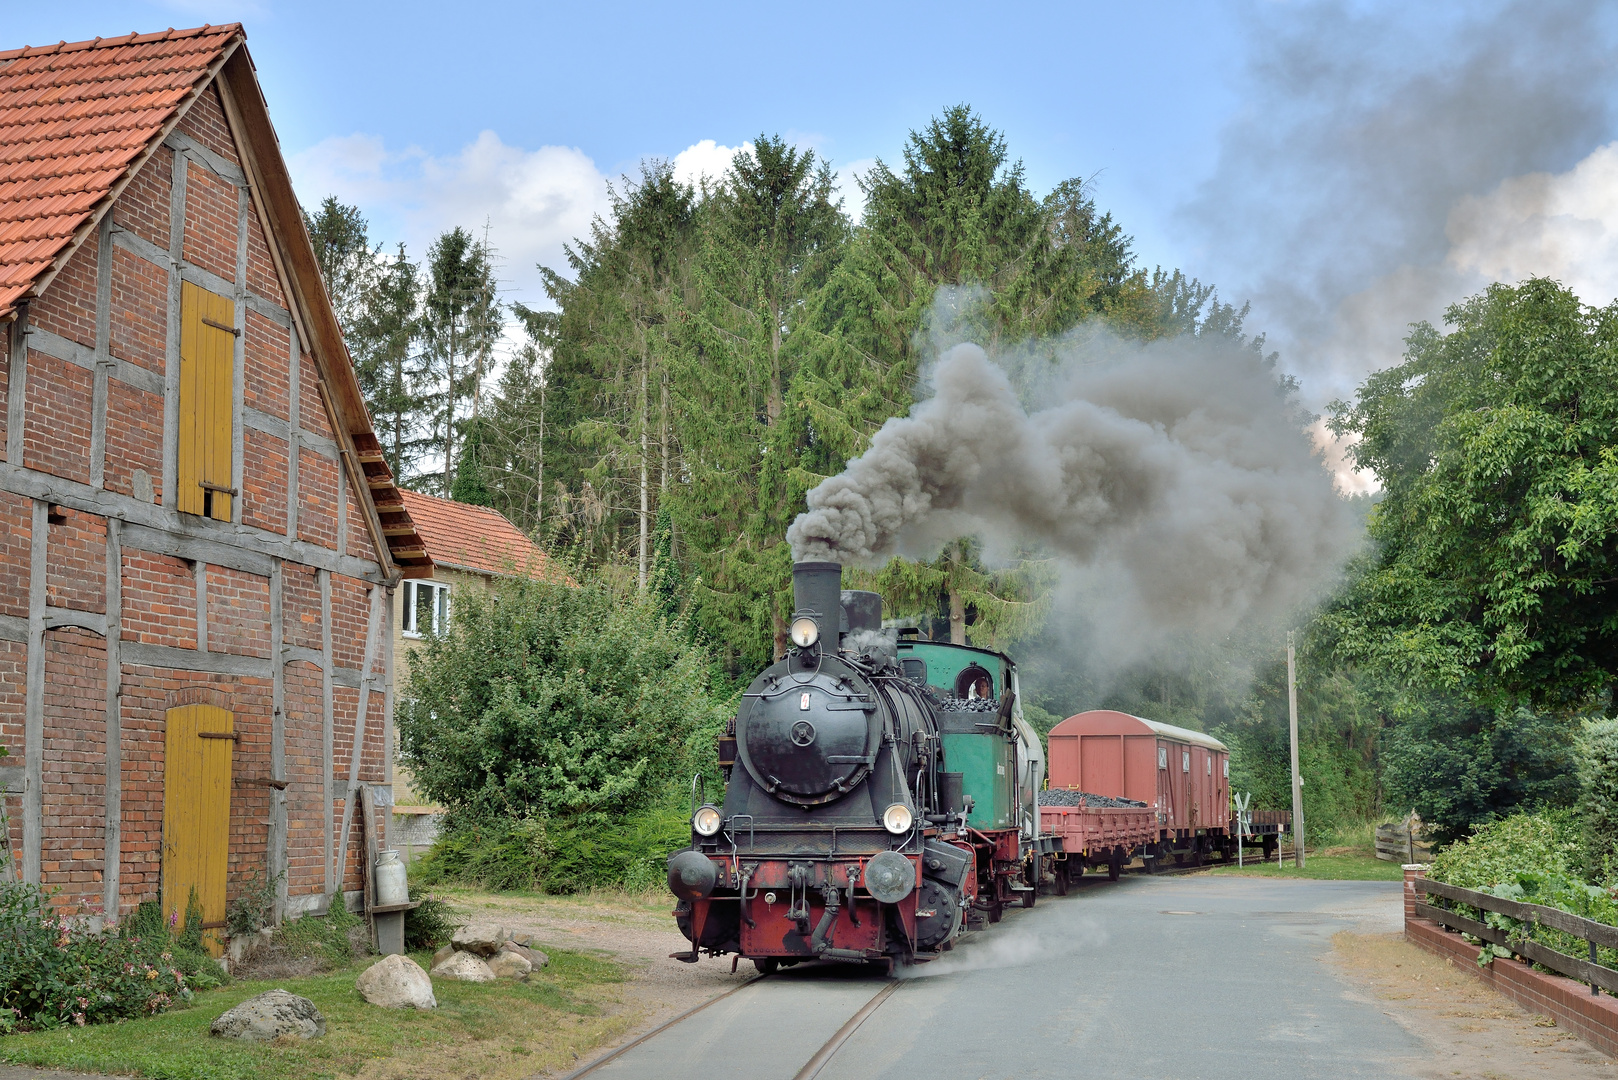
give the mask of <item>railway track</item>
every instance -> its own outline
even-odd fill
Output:
[[[560,1080],[582,1080],[587,1077],[602,1076],[614,1072],[611,1066],[626,1055],[731,996],[767,980],[778,981],[780,976],[760,975],[711,998],[655,1027],[628,1043],[599,1057],[565,1076]],[[883,980],[881,986],[821,1044],[792,1076],[791,1080],[814,1080],[847,1041],[881,1005],[903,985],[901,980],[889,978]]]

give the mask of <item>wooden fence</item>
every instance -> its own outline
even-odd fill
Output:
[[[1378,825],[1375,832],[1375,854],[1377,859],[1407,864],[1429,862],[1433,853],[1429,840],[1408,821]]]
[[[1598,963],[1597,946],[1618,950],[1618,928],[1589,920],[1555,908],[1511,900],[1418,877],[1414,882],[1415,891],[1502,915],[1524,924],[1513,931],[1496,928],[1441,906],[1417,901],[1414,907],[1415,915],[1504,947],[1529,961],[1589,984],[1593,994],[1603,989],[1618,996],[1618,971]],[[1535,925],[1549,927],[1581,939],[1588,943],[1589,959],[1580,959],[1550,948],[1532,939]]]

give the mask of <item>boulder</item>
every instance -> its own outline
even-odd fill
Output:
[[[455,951],[454,947],[450,945],[446,945],[436,950],[432,957],[432,965],[435,966],[452,956]]]
[[[458,929],[452,937],[451,944],[455,949],[472,953],[485,957],[494,955],[503,943],[510,938],[509,931],[495,923],[474,921]]]
[[[501,946],[502,951],[510,952],[522,957],[530,963],[532,969],[536,970],[545,967],[548,963],[548,957],[541,951],[509,940]]]
[[[437,1007],[429,976],[416,962],[403,955],[390,955],[369,967],[361,973],[356,982],[357,989],[367,1002],[381,1007],[427,1009]]]
[[[503,949],[486,961],[488,969],[497,977],[520,979],[526,979],[533,967],[529,960],[515,952]]]
[[[530,931],[522,930],[509,931],[509,941],[516,945],[527,947],[531,947],[533,942],[533,935]]]
[[[431,971],[432,977],[479,983],[493,981],[496,977],[482,958],[469,952],[457,951],[448,958],[434,966]]]
[[[326,1022],[310,1000],[276,988],[260,994],[241,1003],[217,1017],[210,1026],[210,1035],[247,1041],[271,1041],[286,1035],[305,1040],[326,1034]]]

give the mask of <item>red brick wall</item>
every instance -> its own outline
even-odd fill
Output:
[[[79,914],[100,909],[104,850],[106,741],[105,734],[106,650],[102,637],[74,626],[49,631],[45,636],[45,679],[50,689],[44,700],[44,749],[41,785],[43,809],[41,854],[41,885],[59,893],[52,901],[67,913]]]
[[[98,236],[92,232],[81,245],[44,294],[29,306],[29,324],[92,348],[96,345],[95,313]]]
[[[300,355],[299,387],[300,391],[300,422],[303,429],[330,439],[333,435],[326,409],[319,391],[319,373],[311,356],[307,352]]]
[[[9,413],[8,407],[10,366],[9,349],[10,332],[9,327],[0,332],[0,460],[6,460],[6,440],[5,435]]]
[[[269,583],[267,578],[210,565],[207,569],[209,651],[268,658],[270,653],[270,620]]]
[[[182,559],[145,552],[126,546],[122,550],[123,573],[122,590],[123,639],[189,649],[197,648],[195,579],[191,566]]]
[[[337,504],[337,467],[335,462],[308,448],[300,448],[299,467],[299,485],[300,503],[298,521],[298,534],[300,539],[328,548],[336,548]]]
[[[240,161],[224,110],[219,99],[217,86],[210,86],[197,100],[178,126],[179,130],[231,162],[239,165]]]
[[[323,893],[325,874],[323,859],[322,817],[323,783],[323,677],[319,669],[305,662],[288,663],[284,671],[285,725],[285,758],[289,785],[285,791],[288,823],[288,892],[291,897]]]
[[[173,152],[165,147],[159,147],[130,181],[112,210],[113,219],[116,224],[165,251],[169,248],[170,216],[173,167]]]
[[[88,483],[90,467],[89,456],[93,378],[91,370],[29,349],[24,428],[23,463],[26,467],[82,483]]]
[[[109,350],[111,355],[161,375],[166,369],[166,336],[168,271],[115,245],[112,250],[111,297]],[[126,194],[114,210],[114,217],[130,196]],[[166,235],[159,246],[166,251],[168,245]]]
[[[321,601],[317,573],[314,569],[293,564],[284,564],[282,577],[283,593],[283,638],[285,644],[310,648],[319,651],[322,647]]]
[[[283,308],[287,307],[275,266],[265,240],[261,222],[256,212],[249,215],[248,258],[248,284],[251,291]]]
[[[238,212],[237,191],[235,187],[194,163],[189,163],[186,183],[186,203],[183,259],[213,272],[227,281],[235,281]]]
[[[94,612],[105,612],[106,549],[106,524],[103,518],[63,507],[58,510],[65,522],[49,526],[47,553],[47,604]]]
[[[106,488],[127,495],[133,495],[133,474],[136,469],[145,471],[150,480],[154,503],[162,504],[162,451],[164,402],[161,396],[126,384],[115,378],[108,378],[108,410],[103,483]]]
[[[248,427],[243,434],[244,466],[242,519],[244,524],[284,535],[287,530],[287,488],[288,448],[286,440]]]
[[[0,614],[26,618],[28,614],[28,599],[30,568],[30,537],[32,526],[32,500],[0,490]]]
[[[244,401],[247,406],[284,420],[289,419],[289,359],[290,349],[289,332],[280,325],[249,309],[244,344]]]

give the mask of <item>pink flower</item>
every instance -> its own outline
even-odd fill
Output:
[[[76,1012],[72,1014],[74,1023],[79,1026],[84,1026],[86,1022],[85,1013],[81,1012]]]

